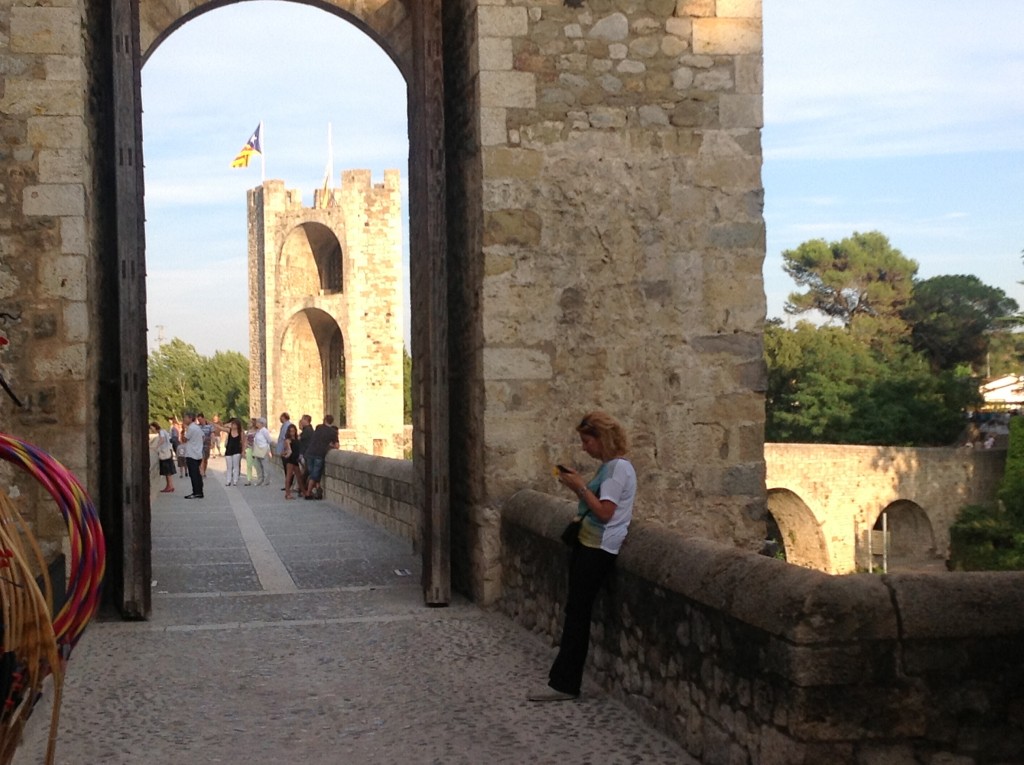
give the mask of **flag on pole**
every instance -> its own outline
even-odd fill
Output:
[[[231,168],[247,167],[253,154],[258,154],[262,155],[262,130],[263,124],[261,121],[257,128],[231,164]]]
[[[323,185],[320,196],[320,205],[325,208],[333,205],[333,197],[330,192],[329,188],[333,177],[333,152],[332,129],[331,122],[328,125],[328,158]]]

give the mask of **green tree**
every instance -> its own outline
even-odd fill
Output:
[[[996,378],[1012,374],[1020,374],[1024,365],[1024,333],[1016,331],[1003,329],[993,332],[989,337],[989,344],[983,369],[979,371],[982,376],[990,378]]]
[[[224,419],[236,416],[245,419],[248,415],[248,361],[242,354],[232,351],[216,352],[211,359],[200,355],[193,346],[176,337],[150,353],[148,360],[149,388],[149,418],[161,421],[172,415],[178,415],[186,411],[201,411],[210,417],[217,413]]]
[[[835,443],[893,445],[942,445],[954,442],[961,430],[963,408],[977,399],[977,389],[970,378],[956,371],[933,374],[925,358],[904,344],[875,347],[845,328],[832,326],[819,327],[802,321],[792,331],[772,322],[765,331],[765,354],[768,371],[766,406],[766,440],[777,442]]]
[[[185,411],[194,410],[200,405],[200,396],[198,387],[203,360],[194,347],[177,338],[175,338],[151,352],[148,358],[149,398],[149,407],[150,419],[162,420]]]
[[[766,439],[775,442],[844,443],[855,413],[853,401],[858,391],[858,386],[875,374],[876,364],[868,348],[858,342],[842,327],[818,327],[803,320],[792,331],[772,323],[765,331],[765,353],[768,370],[768,383],[766,413]]]
[[[949,370],[964,362],[981,371],[984,364],[992,331],[1015,323],[1019,305],[1000,289],[986,285],[977,277],[970,275],[946,275],[915,282],[911,302],[902,310],[902,315],[911,327],[911,343],[915,349],[924,353],[929,359],[934,370]]]
[[[412,424],[412,409],[413,405],[412,394],[412,359],[408,352],[403,345],[403,373],[404,395],[404,424]]]
[[[202,396],[201,408],[209,418],[218,413],[222,420],[237,417],[244,420],[249,414],[249,367],[247,358],[237,351],[216,351],[212,358],[205,359],[201,371],[199,385]]]
[[[795,249],[783,251],[784,269],[805,291],[791,293],[785,307],[786,313],[795,314],[816,310],[848,327],[863,319],[872,319],[872,336],[880,332],[901,334],[903,327],[898,314],[910,300],[917,263],[892,247],[887,237],[876,231],[864,233],[856,233],[842,241],[828,243],[821,239],[805,242]]]

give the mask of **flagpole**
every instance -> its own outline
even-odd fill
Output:
[[[328,122],[328,165],[329,187],[333,180],[334,165],[333,160],[333,150],[332,127],[332,123]]]
[[[266,147],[264,127],[262,119],[259,124],[259,133],[261,140],[261,147],[262,151],[260,152],[261,160],[261,185],[266,179],[266,164],[265,160],[266,154]]]

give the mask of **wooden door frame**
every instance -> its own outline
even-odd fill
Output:
[[[101,418],[120,424],[118,435],[107,429],[100,452],[116,462],[105,469],[104,502],[112,507],[105,522],[111,535],[108,556],[118,557],[109,568],[117,581],[108,581],[108,600],[112,600],[125,618],[146,618],[151,610],[151,519],[148,447],[139,434],[147,432],[148,396],[146,326],[144,178],[141,113],[141,54],[138,0],[111,0],[113,133],[114,137],[117,276],[110,279],[117,285],[117,332],[107,332],[103,348],[108,366],[117,372],[117,396],[101,396]],[[410,168],[411,292],[413,296],[412,352],[414,375],[414,454],[420,486],[424,602],[430,606],[447,605],[451,599],[448,358],[448,290],[446,250],[443,55],[440,0],[411,1],[413,66],[408,81]]]

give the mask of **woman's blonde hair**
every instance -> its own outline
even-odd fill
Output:
[[[606,455],[614,457],[623,456],[628,450],[628,436],[623,426],[614,418],[602,410],[595,410],[586,414],[576,428],[577,433],[591,435],[598,439],[602,446],[602,450]]]

